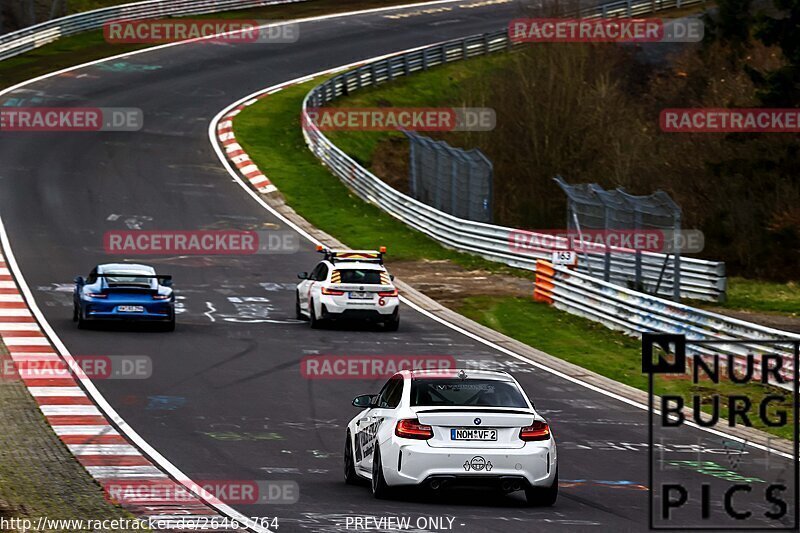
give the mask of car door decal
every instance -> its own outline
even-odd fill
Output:
[[[357,433],[356,438],[357,443],[356,448],[356,461],[360,460],[359,455],[363,458],[369,457],[373,454],[378,430],[381,420],[378,420],[364,427],[361,431]]]

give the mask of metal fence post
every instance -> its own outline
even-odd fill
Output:
[[[632,16],[632,0],[627,0],[627,16],[630,17]]]
[[[394,77],[393,73],[393,69],[392,58],[388,58],[386,62],[387,72],[387,81],[393,81]]]
[[[428,67],[428,50],[426,47],[422,52],[422,69],[427,71]]]
[[[489,35],[487,34],[483,34],[483,54],[485,55],[489,53],[490,52],[489,45]]]
[[[410,69],[408,53],[403,55],[404,67],[404,75],[407,76],[410,74]]]

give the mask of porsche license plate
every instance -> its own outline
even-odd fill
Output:
[[[477,441],[497,441],[497,429],[452,428],[451,431],[451,440],[458,441],[456,440]]]
[[[116,307],[119,312],[126,312],[134,313],[138,312],[139,313],[144,312],[144,307],[142,306],[130,305],[123,305]]]

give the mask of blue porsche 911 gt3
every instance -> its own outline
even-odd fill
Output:
[[[85,328],[88,322],[112,320],[133,321],[150,321],[162,323],[169,332],[175,329],[175,297],[172,287],[172,276],[158,275],[152,267],[138,264],[106,264],[96,266],[86,279],[80,276],[75,278],[73,321],[77,322],[79,328]]]

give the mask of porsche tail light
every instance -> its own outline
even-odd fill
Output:
[[[325,295],[329,295],[338,296],[344,295],[344,291],[332,289],[325,287],[321,288],[321,293]]]
[[[172,296],[170,295],[164,295],[156,294],[151,297],[155,300],[167,300]]]
[[[539,421],[535,421],[532,425],[521,429],[519,438],[524,441],[542,441],[550,439],[550,429],[547,423]]]
[[[418,419],[404,419],[398,421],[395,430],[395,435],[399,437],[422,440],[427,440],[433,437],[433,432],[431,426],[420,424]]]
[[[87,296],[91,298],[104,299],[108,297],[108,295],[103,293],[86,293]]]

